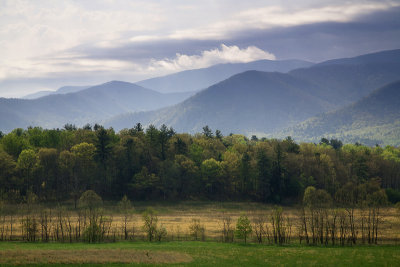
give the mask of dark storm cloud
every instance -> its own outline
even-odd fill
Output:
[[[316,62],[339,57],[355,56],[360,54],[383,50],[400,48],[400,8],[394,8],[390,10],[376,12],[372,14],[361,16],[350,22],[333,22],[317,23],[291,27],[276,27],[272,29],[260,30],[249,29],[231,33],[229,37],[222,39],[199,40],[189,39],[178,40],[164,39],[135,43],[131,43],[112,48],[103,48],[87,45],[74,48],[73,51],[81,53],[92,59],[115,59],[133,61],[147,60],[151,58],[158,59],[174,57],[176,53],[185,54],[198,54],[202,51],[216,47],[223,43],[227,45],[238,45],[242,47],[253,45],[276,55],[277,59],[284,59],[293,58],[310,60]]]
[[[248,31],[239,33],[230,40],[239,45],[244,46],[251,44],[275,54],[278,59],[296,58],[317,61],[321,61],[334,58],[351,56],[383,50],[394,49],[400,48],[400,7],[392,10],[384,12],[379,12],[372,15],[364,16],[355,21],[344,23],[334,22],[311,24],[285,28],[284,27],[271,30]]]

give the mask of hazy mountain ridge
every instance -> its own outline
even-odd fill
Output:
[[[248,71],[237,74],[198,92],[163,94],[134,84],[114,81],[69,94],[48,96],[33,100],[20,100],[0,99],[0,114],[3,119],[0,123],[0,130],[6,131],[16,127],[25,127],[29,125],[38,125],[49,128],[62,126],[66,123],[74,123],[78,125],[97,122],[113,127],[117,130],[131,127],[139,121],[144,125],[153,124],[157,126],[164,124],[173,127],[180,132],[200,132],[203,126],[208,125],[213,129],[220,129],[223,133],[264,134],[273,137],[283,137],[290,135],[308,140],[318,141],[323,133],[345,140],[367,140],[368,144],[397,139],[397,127],[400,115],[396,113],[387,114],[377,112],[378,116],[390,118],[375,124],[378,120],[369,113],[356,112],[352,116],[345,114],[340,118],[340,109],[368,95],[375,89],[400,79],[400,50],[392,50],[349,58],[332,60],[293,70],[287,73]],[[195,75],[224,67],[229,72],[232,66],[264,66],[271,61],[257,61],[252,63],[238,64],[224,64],[211,67],[206,69],[187,71],[150,80],[159,82],[165,80],[170,82],[174,79]],[[323,123],[315,118],[328,118],[332,114],[337,114],[339,122],[356,121],[340,128],[340,132],[335,132],[335,124]],[[296,133],[297,128],[289,128],[307,120],[299,129],[306,125],[310,131],[308,135]],[[371,102],[371,107],[384,108]],[[325,130],[321,133],[317,131],[318,127]],[[374,120],[374,124],[364,124]],[[315,129],[311,127],[315,123]]]
[[[233,76],[196,94],[192,97],[177,105],[157,111],[132,114],[118,117],[105,123],[118,129],[124,128],[137,122],[159,125],[164,124],[174,127],[177,131],[192,132],[200,131],[204,125],[208,125],[212,128],[221,130],[225,133],[233,132],[238,133],[246,133],[254,131],[270,131],[281,128],[328,109],[330,104],[313,96],[308,92],[310,89],[317,90],[312,84],[289,75],[277,72],[273,73],[254,71],[249,71]]]
[[[5,131],[9,131],[16,127],[39,126],[47,128],[60,127],[67,123],[73,123],[79,125],[90,123],[99,122],[105,119],[118,114],[133,111],[150,110],[159,108],[177,103],[190,96],[193,93],[164,94],[130,83],[113,81],[101,85],[95,86],[73,93],[48,95],[40,98],[31,100],[21,99],[10,99],[0,98],[0,116],[1,114],[0,130]]]
[[[293,70],[286,74],[270,73],[258,74],[264,76],[264,79],[258,80],[251,76],[246,77],[250,72],[236,75],[224,81],[212,86],[189,99],[175,106],[157,111],[120,115],[106,122],[106,125],[119,129],[132,127],[133,123],[141,122],[145,125],[153,124],[157,126],[164,124],[174,127],[179,131],[188,132],[200,131],[205,124],[214,129],[221,129],[224,133],[235,132],[247,134],[258,133],[271,134],[291,125],[295,125],[303,117],[309,116],[343,107],[354,99],[358,100],[367,95],[374,89],[396,80],[400,77],[400,54],[400,50],[392,50],[351,58],[334,60],[314,65],[310,67]],[[254,95],[248,95],[247,91],[256,88],[264,88],[264,90],[254,90]],[[266,98],[272,101],[261,101]],[[219,92],[224,92],[223,96]],[[270,95],[265,95],[266,91]],[[301,92],[302,96],[297,95]]]
[[[22,99],[36,99],[45,96],[55,94],[64,94],[76,92],[77,92],[88,88],[92,86],[65,86],[61,87],[55,91],[41,91],[26,95],[27,96],[22,97]]]
[[[343,106],[358,100],[367,95],[377,88],[394,81],[398,80],[400,76],[400,50],[391,50],[350,58],[331,60],[314,65],[308,68],[303,68],[290,71],[289,74],[301,79],[307,80],[313,83],[322,89],[313,93],[317,96],[339,106]]]
[[[271,72],[275,71],[284,73],[294,69],[308,67],[315,63],[299,60],[260,60],[247,63],[234,63],[220,64],[205,68],[184,71],[160,77],[153,78],[137,82],[136,84],[162,92],[172,92],[195,91],[207,88],[212,85],[224,80],[236,74],[247,71],[252,70]]]
[[[400,146],[400,81],[397,81],[376,90],[366,97],[348,106],[335,111],[326,113],[307,120],[293,127],[273,135],[282,137],[289,135],[300,141],[310,141],[317,142],[323,137],[334,138],[338,138],[348,142],[362,142],[368,145],[380,144]]]
[[[151,89],[145,94],[138,88],[144,88],[139,85],[136,88],[135,94],[128,93],[127,89],[122,89],[127,85],[134,87],[132,83],[119,82],[117,88],[110,88],[110,84],[118,82],[113,82],[86,88],[77,86],[68,86],[62,87],[54,92],[40,92],[29,97],[39,97],[29,102],[23,102],[4,99],[0,101],[0,114],[2,118],[0,122],[0,130],[4,131],[8,131],[16,127],[25,127],[31,125],[39,125],[45,127],[61,127],[66,123],[74,123],[78,125],[89,123],[100,122],[116,115],[134,111],[147,110],[153,110],[178,103],[194,94],[190,89],[180,82],[176,82],[170,91],[174,91],[174,93],[163,94]],[[153,79],[150,81],[163,81],[172,77],[177,77],[198,90],[202,88],[193,77],[210,82],[208,78],[223,80],[222,77],[248,69],[263,69],[287,71],[294,68],[308,66],[314,63],[297,60],[278,61],[262,60],[248,63],[222,64],[203,69],[186,71],[163,77]],[[183,86],[185,92],[179,92],[175,85]],[[42,93],[50,95],[45,96],[41,96]],[[102,88],[108,85],[108,89]],[[73,92],[73,96],[68,94]],[[11,122],[9,118],[13,118]]]

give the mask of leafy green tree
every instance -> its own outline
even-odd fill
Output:
[[[283,195],[284,190],[285,186],[285,169],[283,165],[284,156],[284,152],[283,152],[280,144],[278,143],[275,147],[274,151],[275,153],[275,157],[273,161],[272,160],[271,182],[271,192],[275,202],[280,202]]]
[[[77,200],[81,192],[80,193],[75,195],[75,191],[73,189],[74,183],[77,178],[76,161],[76,156],[72,153],[66,150],[63,150],[59,155],[58,164],[59,162],[59,174],[62,178],[63,183],[66,185],[65,192],[72,192],[72,196],[74,200],[74,206],[76,209],[77,205]]]
[[[336,139],[331,139],[330,141],[330,145],[336,150],[340,149],[343,145],[343,144],[340,140]]]
[[[104,196],[109,190],[111,182],[107,178],[107,172],[109,168],[109,161],[112,155],[112,142],[110,134],[101,126],[96,132],[97,139],[95,145],[96,149],[94,153],[94,158],[98,163],[100,167],[100,175],[102,178],[99,187]]]
[[[330,143],[328,139],[326,138],[321,138],[320,143],[321,144],[330,145]]]
[[[64,188],[64,181],[61,180],[59,176],[58,159],[58,153],[56,149],[52,148],[41,148],[38,152],[40,176],[38,177],[39,179],[36,184],[36,189],[35,191],[39,192],[39,197],[43,199],[49,200],[53,200],[55,199],[59,200],[62,195],[62,191]]]
[[[252,226],[250,221],[246,215],[242,214],[238,219],[236,225],[236,229],[235,234],[237,238],[244,239],[245,243],[247,242],[248,235],[249,236],[252,232]]]
[[[91,213],[102,206],[102,199],[95,191],[91,190],[86,190],[81,196],[79,200],[79,205],[81,208],[88,209]]]
[[[14,189],[14,190],[18,189],[18,184],[15,176],[16,168],[16,164],[13,158],[8,154],[0,149],[0,190],[10,190]]]
[[[77,130],[77,128],[74,124],[70,124],[68,123],[64,125],[64,129],[68,131],[73,131]]]
[[[252,174],[251,170],[252,168],[251,163],[251,159],[250,155],[246,152],[245,151],[242,155],[241,163],[240,165],[240,169],[241,177],[239,185],[239,191],[241,195],[245,195],[248,194],[251,189],[251,178]]]
[[[239,153],[235,151],[230,151],[228,150],[223,153],[221,165],[222,170],[221,171],[223,186],[223,194],[224,198],[228,198],[235,197],[236,191],[241,179],[240,178],[240,166],[241,162]]]
[[[142,215],[143,225],[143,229],[145,232],[149,241],[153,241],[156,236],[156,235],[158,228],[158,224],[157,226],[158,220],[157,212],[153,209],[151,208],[147,208],[145,212]]]
[[[190,236],[192,236],[193,237],[195,241],[197,241],[201,238],[204,242],[205,236],[205,229],[204,225],[201,224],[199,219],[192,219],[191,223],[189,226],[189,230]]]
[[[258,196],[260,200],[265,202],[270,198],[271,192],[271,163],[264,150],[260,149],[257,153],[257,158],[258,180],[258,188],[257,190]]]
[[[300,153],[300,146],[294,142],[294,140],[289,136],[282,141],[282,146],[283,146],[285,151],[289,153],[293,153],[298,154]]]
[[[125,194],[124,196],[118,204],[119,211],[122,213],[123,217],[123,223],[124,239],[127,240],[129,235],[128,225],[129,221],[132,216],[134,209],[134,208],[131,202],[127,197]]]
[[[187,154],[188,149],[187,145],[183,140],[181,137],[177,137],[173,144],[174,144],[175,153],[178,155],[180,154],[185,155]]]
[[[198,190],[199,185],[198,180],[198,175],[199,169],[195,163],[190,159],[183,155],[176,155],[175,159],[175,163],[177,164],[179,171],[179,175],[175,178],[177,178],[177,194],[183,198],[188,198],[192,194],[199,191]]]
[[[173,129],[172,128],[168,129],[166,125],[164,123],[160,128],[158,136],[159,141],[161,148],[161,157],[164,161],[166,158],[166,152],[168,148],[167,145],[168,145],[168,141],[175,133]]]
[[[104,234],[102,229],[104,225],[104,220],[100,220],[101,216],[102,218],[101,211],[102,201],[101,197],[92,190],[86,190],[82,195],[79,200],[79,206],[87,212],[88,211],[89,223],[85,229],[83,235],[85,241],[92,243],[98,242],[103,240]]]
[[[28,149],[29,145],[27,141],[24,137],[24,130],[19,128],[14,130],[0,139],[2,146],[5,152],[12,156],[15,160],[17,160],[19,155],[24,149]]]
[[[203,135],[208,138],[212,138],[213,136],[212,130],[210,129],[208,125],[207,125],[203,127]]]
[[[20,154],[18,158],[17,165],[17,166],[21,173],[23,180],[25,192],[29,191],[27,190],[32,190],[33,182],[33,178],[35,168],[37,167],[38,159],[37,153],[34,150],[30,149],[24,149]]]
[[[137,133],[145,131],[144,130],[142,126],[141,123],[137,123],[134,128]]]
[[[208,194],[207,195],[212,198],[212,197],[216,196],[221,193],[220,189],[222,188],[221,182],[220,177],[221,179],[221,173],[222,169],[221,167],[221,163],[212,158],[204,161],[201,165],[201,171],[204,184],[205,188],[206,189]]]
[[[103,128],[99,128],[96,132],[97,139],[95,145],[96,148],[94,156],[95,160],[100,163],[103,168],[107,168],[106,167],[107,160],[111,157],[111,150],[112,152],[111,143],[111,139],[107,131]]]
[[[61,131],[57,129],[58,130],[52,129],[54,130],[44,130],[43,133],[44,136],[43,141],[43,146],[47,148],[53,148],[57,149],[60,148],[60,144],[62,140],[61,134],[63,133]]]
[[[84,142],[75,145],[71,148],[71,152],[75,158],[75,172],[72,178],[71,182],[71,186],[72,194],[75,200],[85,189],[94,189],[94,179],[96,167],[94,159],[96,151],[96,147],[92,144]]]
[[[329,207],[332,203],[332,198],[329,194],[329,193],[324,190],[320,189],[316,189],[316,188],[312,186],[308,186],[304,192],[303,203],[304,204],[311,209],[321,208],[325,208]]]
[[[130,186],[134,191],[136,196],[138,196],[142,199],[150,199],[158,197],[160,195],[161,187],[160,179],[156,174],[152,173],[151,174],[145,166],[144,166],[140,172],[134,175],[132,182]]]
[[[223,136],[220,130],[217,129],[215,132],[215,137],[220,140],[222,140]]]

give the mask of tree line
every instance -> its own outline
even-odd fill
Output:
[[[44,129],[37,127],[22,129],[18,128],[7,134],[0,134],[0,198],[11,203],[24,203],[30,194],[34,194],[40,202],[60,202],[73,199],[75,206],[84,191],[93,190],[104,200],[120,200],[124,195],[133,200],[188,200],[205,199],[222,201],[227,200],[248,200],[273,203],[298,203],[302,201],[307,188],[311,187],[326,192],[328,200],[346,206],[359,204],[362,198],[365,203],[366,197],[372,194],[382,194],[393,203],[400,201],[400,149],[395,147],[368,147],[357,143],[344,145],[338,140],[322,139],[319,144],[309,143],[297,144],[291,137],[281,140],[252,137],[234,134],[223,136],[219,130],[213,131],[206,125],[202,133],[197,134],[177,133],[163,124],[159,129],[152,125],[144,129],[139,122],[132,129],[124,129],[117,133],[111,128],[107,129],[99,125],[78,128],[73,125],[65,125],[64,129]],[[355,188],[359,191],[354,192],[350,190]]]

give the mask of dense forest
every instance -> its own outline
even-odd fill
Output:
[[[341,141],[324,139],[319,144],[309,143],[297,144],[290,136],[283,140],[269,139],[258,139],[255,135],[249,139],[242,135],[223,136],[219,130],[213,131],[206,125],[202,132],[194,135],[176,133],[173,129],[163,125],[158,129],[152,125],[145,129],[139,123],[130,129],[124,129],[117,133],[111,128],[107,129],[99,125],[77,128],[73,125],[65,125],[64,129],[47,130],[40,128],[16,129],[9,133],[0,135],[0,198],[11,203],[20,203],[25,201],[28,195],[34,193],[41,202],[59,202],[69,200],[77,201],[85,190],[94,190],[105,200],[120,200],[124,195],[133,200],[169,200],[206,199],[222,201],[229,200],[249,200],[273,203],[299,203],[303,198],[305,189],[310,186],[323,190],[339,203],[346,195],[346,201],[356,198],[365,198],[379,192],[387,195],[389,200],[394,203],[400,200],[400,149],[395,147],[368,147],[357,143],[343,145]]]

